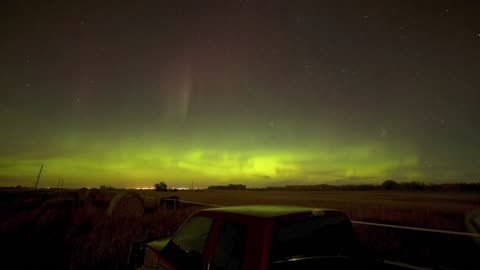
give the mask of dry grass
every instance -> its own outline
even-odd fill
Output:
[[[378,221],[396,224],[451,230],[464,230],[464,214],[480,207],[480,195],[476,193],[446,193],[424,192],[396,192],[374,191],[330,191],[322,192],[314,191],[310,192],[300,191],[225,191],[208,190],[199,192],[190,191],[172,192],[139,191],[142,196],[166,196],[177,195],[183,200],[187,200],[222,205],[264,204],[291,205],[339,209],[347,213],[352,220]]]
[[[4,245],[10,247],[5,255],[7,269],[9,265],[16,268],[81,269],[125,269],[130,245],[134,242],[158,238],[174,233],[180,224],[192,213],[202,207],[182,207],[174,211],[150,206],[140,219],[125,219],[113,221],[105,212],[106,206],[88,203],[79,205],[73,200],[69,200],[68,192],[62,195],[17,193],[3,193],[0,202],[0,236]],[[480,207],[480,196],[476,194],[456,194],[417,192],[338,191],[320,192],[261,191],[194,191],[170,192],[140,191],[141,195],[163,197],[176,195],[185,200],[224,205],[257,204],[298,205],[339,209],[345,211],[352,219],[462,231],[465,230],[463,223],[465,213]],[[355,226],[358,237],[364,248],[386,257],[425,265],[429,261],[446,263],[441,257],[452,258],[454,264],[462,256],[473,256],[471,242],[469,238],[446,238],[442,236],[401,231],[363,226]],[[29,259],[25,260],[25,254],[19,251],[27,252]],[[448,248],[455,244],[455,250]],[[453,262],[447,260],[447,266]],[[150,204],[155,204],[146,200]]]
[[[151,240],[173,234],[182,222],[195,211],[200,208],[185,208],[174,211],[162,208],[146,213],[139,219],[118,219],[112,220],[103,207],[93,204],[76,205],[74,201],[60,200],[56,198],[36,199],[37,194],[14,201],[2,201],[0,211],[3,217],[0,227],[0,237],[4,246],[9,247],[4,255],[8,259],[3,261],[2,268],[31,269],[35,268],[46,269],[126,269],[128,254],[130,246],[133,242]],[[15,213],[10,212],[10,208],[15,208]]]
[[[109,217],[97,209],[95,213],[82,226],[78,226],[76,231],[72,232],[71,238],[75,247],[71,252],[70,269],[126,269],[127,261],[130,245],[134,242],[151,240],[173,234],[182,222],[188,218],[196,209],[181,209],[177,211],[172,211],[165,209],[160,209],[144,215],[141,219],[127,219],[111,221]]]

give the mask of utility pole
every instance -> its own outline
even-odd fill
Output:
[[[61,178],[59,178],[57,185],[57,189],[61,188],[60,187]]]
[[[61,178],[61,181],[60,188],[63,188],[64,180],[64,178]]]
[[[39,180],[43,169],[44,164],[42,164],[38,175],[34,190],[36,190],[38,185]]]

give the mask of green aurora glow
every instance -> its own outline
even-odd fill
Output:
[[[14,4],[2,14],[4,33],[0,53],[3,65],[0,70],[0,186],[19,185],[33,186],[41,163],[45,164],[40,187],[56,187],[59,178],[65,178],[65,187],[97,187],[103,184],[121,187],[150,187],[157,181],[165,181],[171,186],[190,186],[193,180],[197,187],[220,184],[239,183],[255,186],[298,184],[345,184],[378,183],[386,179],[433,182],[478,181],[480,177],[480,109],[478,64],[480,60],[479,16],[463,5],[449,7],[452,17],[439,12],[446,9],[435,2],[436,8],[416,6],[405,0],[388,7],[380,0],[368,8],[346,7],[339,3],[305,5],[240,3],[210,9],[159,1],[146,4],[110,5],[98,3],[59,1],[53,9],[43,5]]]
[[[76,153],[39,160],[23,158],[0,160],[0,164],[4,164],[2,175],[8,179],[33,179],[40,163],[45,163],[42,181],[44,186],[54,186],[59,177],[67,178],[72,185],[81,185],[86,182],[88,187],[101,183],[127,187],[140,187],[149,186],[155,180],[160,179],[177,186],[188,186],[192,179],[197,185],[224,184],[235,182],[245,183],[251,186],[260,186],[279,183],[294,184],[336,183],[377,182],[387,178],[417,179],[424,176],[418,166],[418,159],[414,150],[406,146],[399,145],[394,149],[384,143],[374,143],[351,145],[344,145],[333,147],[326,142],[312,144],[308,147],[250,147],[246,146],[226,147],[208,145],[176,148],[172,143],[158,143],[153,139],[140,142],[130,141],[110,143],[85,144],[85,140],[76,142],[70,140],[57,144],[60,153],[69,153],[68,149],[76,149]],[[89,183],[88,179],[96,179]]]

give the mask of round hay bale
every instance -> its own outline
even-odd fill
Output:
[[[98,200],[100,196],[100,192],[99,190],[95,188],[92,188],[88,190],[86,194],[87,195],[87,199],[92,202],[96,201]]]
[[[83,203],[84,201],[85,203],[88,199],[87,192],[88,194],[88,189],[84,187],[82,188],[78,191],[78,195],[79,201]]]
[[[108,206],[110,202],[114,197],[117,193],[118,192],[108,191],[101,191],[98,199],[97,200],[103,205]]]
[[[124,193],[120,193],[116,194],[111,201],[106,211],[107,215],[113,218],[140,218],[144,213],[144,205],[143,200],[137,193],[131,192],[126,192]]]
[[[144,209],[150,211],[154,210],[159,204],[160,199],[159,198],[151,197],[145,197],[147,198],[143,198],[144,202]]]
[[[20,209],[26,209],[24,210],[32,209],[39,206],[42,202],[40,197],[37,197],[33,196],[31,197],[30,197],[23,199],[17,201],[17,204]]]
[[[51,201],[57,201],[54,203],[60,204],[74,206],[78,206],[79,200],[79,193],[75,191],[66,190],[62,192],[57,196],[57,197],[50,200]]]
[[[99,207],[107,207],[112,199],[116,193],[114,192],[104,191],[94,188],[88,190],[87,195],[87,201],[93,205]]]

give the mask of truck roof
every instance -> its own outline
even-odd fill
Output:
[[[272,205],[246,205],[242,206],[235,206],[219,207],[204,209],[198,212],[221,212],[237,214],[246,216],[250,216],[260,218],[275,218],[285,216],[300,214],[310,214],[322,216],[323,215],[345,215],[344,213],[338,210],[333,209],[319,208],[315,208],[294,206]]]

